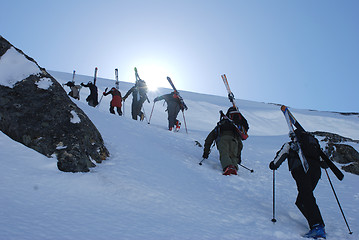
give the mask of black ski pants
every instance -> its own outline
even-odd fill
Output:
[[[298,208],[307,220],[310,228],[312,228],[316,224],[322,224],[324,227],[324,223],[318,206],[316,203],[316,200],[314,196],[313,192],[321,176],[321,170],[319,166],[319,165],[311,166],[306,174],[302,166],[296,168],[291,171],[292,175],[296,182],[297,187],[298,191],[298,195],[295,203]]]
[[[143,98],[139,98],[141,99],[139,101],[135,100],[132,101],[132,106],[131,111],[132,115],[132,119],[137,120],[137,117],[142,115],[143,114],[141,110],[142,107],[144,102],[147,99]]]
[[[180,108],[179,104],[175,102],[170,102],[170,100],[167,104],[168,120],[168,124],[169,129],[174,127],[176,123],[178,114],[180,110]]]
[[[122,111],[120,107],[116,107],[117,111],[117,113],[120,115],[118,116],[122,116]],[[114,109],[115,107],[114,106],[110,106],[110,110],[109,108],[110,113],[115,114],[115,110]]]

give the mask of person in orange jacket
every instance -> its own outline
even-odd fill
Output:
[[[115,114],[114,108],[116,107],[119,115],[122,116],[122,109],[121,111],[122,103],[122,97],[120,91],[118,90],[114,87],[113,87],[107,92],[103,92],[103,95],[106,96],[110,94],[112,95],[112,99],[110,103],[110,110],[109,108],[110,113]]]

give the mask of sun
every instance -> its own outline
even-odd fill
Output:
[[[141,65],[137,67],[138,71],[138,73],[141,79],[145,80],[149,90],[151,91],[155,91],[160,87],[169,87],[168,83],[166,79],[170,74],[169,75],[169,70],[158,64],[150,63],[148,64],[141,64]]]

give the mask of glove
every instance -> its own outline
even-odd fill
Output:
[[[156,102],[159,101],[158,97],[157,97],[152,101]]]
[[[205,152],[204,151],[202,158],[207,159],[208,159],[209,154]]]
[[[274,163],[272,160],[269,165],[269,168],[272,170],[277,170],[278,168]]]
[[[125,102],[126,98],[122,98],[122,101]]]
[[[103,95],[107,94],[105,93],[107,92],[103,92]]]
[[[329,167],[326,162],[321,159],[319,162],[321,168],[326,169]]]

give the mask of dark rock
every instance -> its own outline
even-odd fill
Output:
[[[73,103],[59,83],[43,68],[39,67],[35,61],[13,46],[6,40],[0,36],[0,57],[6,54],[9,49],[14,53],[22,54],[32,64],[38,67],[38,72],[17,81],[12,85],[2,84],[5,80],[0,78],[0,130],[14,140],[19,142],[49,157],[57,157],[59,170],[67,172],[86,172],[95,165],[91,160],[100,163],[108,157],[109,153],[98,130],[84,112]],[[15,69],[20,72],[24,69]],[[45,83],[45,87],[40,85]]]
[[[325,132],[318,132],[313,132],[314,135],[324,137],[321,141],[326,142],[325,151],[328,155],[331,160],[338,163],[343,164],[347,164],[341,167],[344,171],[359,175],[359,153],[351,146],[345,143],[359,144],[359,140],[355,140],[341,136],[337,134]]]
[[[352,146],[344,144],[333,144],[335,148],[335,151],[333,151],[332,156],[333,161],[335,161],[342,164],[347,164],[352,162],[356,162],[359,163],[359,154]]]

